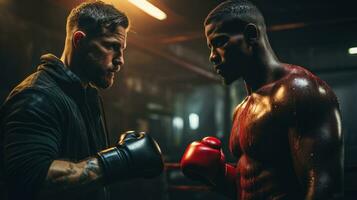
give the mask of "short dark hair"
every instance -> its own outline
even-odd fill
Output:
[[[209,13],[205,20],[204,25],[207,25],[211,23],[216,22],[222,21],[228,19],[237,19],[244,23],[248,24],[249,23],[253,23],[264,28],[265,28],[265,21],[263,16],[259,9],[252,3],[250,1],[244,0],[230,0],[223,2],[220,4]]]
[[[106,31],[114,32],[117,26],[121,26],[126,29],[130,28],[129,27],[129,19],[125,13],[115,8],[113,5],[107,4],[101,1],[97,1],[93,2],[89,2],[83,3],[73,9],[72,10],[67,18],[67,31],[73,30],[75,28],[81,29],[88,35],[98,35],[102,34]]]

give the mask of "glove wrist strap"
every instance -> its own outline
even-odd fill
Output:
[[[105,182],[108,183],[112,183],[117,180],[124,180],[128,178],[129,165],[127,157],[123,150],[120,149],[116,147],[112,147],[107,149],[106,149],[97,153],[98,159],[100,163],[103,168]]]

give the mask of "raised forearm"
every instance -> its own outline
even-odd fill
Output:
[[[48,171],[47,176],[44,183],[42,188],[39,193],[40,197],[48,198],[52,196],[63,195],[63,196],[72,195],[78,193],[79,191],[82,192],[94,189],[103,184],[103,174],[99,164],[97,158],[93,157],[83,161],[76,163],[61,160],[57,160],[53,161]]]
[[[237,190],[238,186],[237,188],[236,180],[239,175],[236,172],[236,171],[235,167],[229,164],[226,164],[225,167],[226,167],[226,171],[225,176],[218,180],[217,180],[214,190],[232,199],[237,199],[237,197],[239,194],[239,192]]]
[[[226,164],[224,155],[221,148],[221,141],[217,138],[208,136],[204,138],[200,141],[196,141],[191,143],[186,149],[183,155],[180,163],[183,174],[191,179],[200,181],[213,187],[212,189],[220,193],[233,199],[236,199],[236,186],[235,181],[237,177],[237,173],[235,167],[231,165]]]

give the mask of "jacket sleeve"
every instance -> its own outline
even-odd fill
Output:
[[[2,149],[3,155],[4,174],[9,190],[9,195],[16,199],[25,197],[25,199],[32,199],[41,186],[47,174],[48,169],[54,159],[58,156],[61,138],[61,134],[60,118],[58,110],[53,102],[48,96],[38,91],[31,90],[22,92],[9,99],[4,105],[2,112],[2,129],[3,145]]]

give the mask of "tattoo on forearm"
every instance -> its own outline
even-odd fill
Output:
[[[51,193],[72,192],[85,189],[89,189],[95,186],[100,184],[100,179],[101,181],[102,175],[101,170],[99,166],[97,158],[92,158],[78,163],[74,163],[66,161],[56,160],[52,163],[49,170],[45,181],[44,188],[45,193]]]
[[[93,177],[93,178],[98,176],[101,175],[100,172],[97,160],[88,160],[87,159],[86,164],[82,172],[79,177],[79,182],[86,182],[88,178],[89,177]]]

